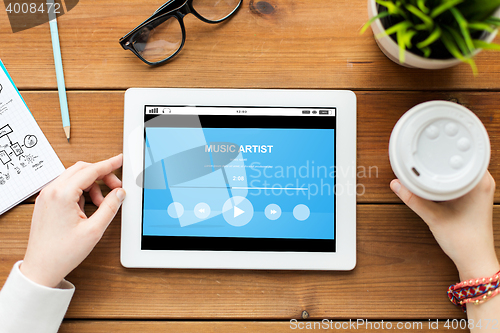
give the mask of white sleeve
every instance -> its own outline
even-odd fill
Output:
[[[4,286],[0,292],[0,333],[24,333],[28,332],[47,333],[56,333],[59,329],[72,297],[74,293],[75,287],[70,283],[65,280],[56,288],[51,288],[39,285],[25,277],[21,272],[19,268],[22,261],[18,261],[14,266]]]

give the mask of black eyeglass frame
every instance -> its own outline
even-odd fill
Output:
[[[190,13],[191,13],[203,22],[213,24],[220,23],[226,20],[236,13],[241,6],[243,0],[239,0],[239,2],[232,12],[231,12],[226,16],[218,20],[210,20],[205,18],[197,12],[192,6],[193,0],[186,0],[180,5],[172,9],[168,8],[181,1],[177,0],[171,0],[159,7],[150,17],[128,33],[124,37],[120,38],[119,42],[123,49],[132,51],[140,60],[149,65],[158,65],[166,62],[171,59],[179,53],[185,44],[186,34],[183,17]],[[175,17],[179,23],[182,31],[182,41],[180,46],[173,54],[162,60],[155,62],[151,62],[143,58],[135,48],[131,40],[135,33],[139,31],[148,24],[161,19],[166,21],[171,17]]]

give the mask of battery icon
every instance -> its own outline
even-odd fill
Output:
[[[310,110],[304,110],[303,109],[302,114],[310,114]]]
[[[322,115],[328,115],[330,113],[329,110],[319,110],[319,114]]]

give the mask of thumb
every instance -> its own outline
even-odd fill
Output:
[[[393,179],[390,184],[390,187],[397,196],[411,209],[422,218],[425,222],[429,222],[435,212],[437,204],[436,203],[422,198],[414,194],[405,187],[398,179]]]
[[[109,224],[115,216],[119,209],[127,193],[122,188],[118,188],[109,193],[104,199],[95,213],[88,219],[92,221],[91,225],[92,224],[98,224],[103,230],[106,229]]]

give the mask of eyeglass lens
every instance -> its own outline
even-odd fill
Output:
[[[193,0],[192,5],[193,9],[201,16],[208,20],[215,21],[221,20],[231,14],[240,2],[239,0]]]
[[[182,31],[179,20],[174,16],[169,16],[152,22],[142,28],[133,35],[131,39],[133,41],[135,50],[147,61],[154,63],[160,61],[173,55],[180,47],[182,43]]]
[[[143,27],[133,35],[130,39],[139,55],[147,61],[153,63],[161,61],[175,54],[181,46],[183,37],[182,30],[180,23],[176,16],[167,16],[155,20]],[[225,18],[232,13],[239,4],[240,0],[193,0],[192,4],[193,8],[199,15],[208,20],[213,21],[217,21]]]

